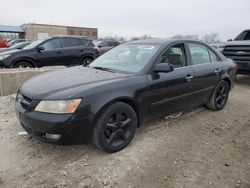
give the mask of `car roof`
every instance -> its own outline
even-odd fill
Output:
[[[92,40],[84,36],[80,36],[70,35],[57,35],[55,36],[48,37],[48,39],[53,38],[74,38],[81,39],[85,39]]]
[[[187,42],[185,41],[194,42],[198,42],[203,43],[203,42],[196,40],[179,39],[145,39],[143,40],[137,40],[128,42],[125,44],[157,44],[161,45],[177,42]]]

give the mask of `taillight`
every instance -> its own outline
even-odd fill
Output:
[[[99,53],[100,53],[100,49],[98,47],[94,47],[94,50],[95,48],[98,52]]]

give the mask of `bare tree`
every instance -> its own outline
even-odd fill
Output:
[[[150,39],[154,38],[150,35],[144,34],[146,35],[142,35],[141,37],[134,37],[130,38],[130,41],[137,40],[146,39]]]
[[[182,35],[178,34],[179,35],[176,35],[170,38],[173,39],[186,39],[199,40],[199,38],[197,34]]]
[[[204,42],[211,43],[220,43],[221,41],[220,37],[219,39],[219,34],[217,33],[210,33],[212,34],[207,34],[202,37],[202,39]]]

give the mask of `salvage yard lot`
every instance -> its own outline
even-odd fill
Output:
[[[138,129],[135,138],[127,148],[115,154],[107,154],[89,145],[62,146],[46,144],[32,138],[18,137],[17,134],[21,129],[14,113],[14,96],[0,97],[0,187],[12,188],[17,187],[119,187],[221,187],[235,187],[250,188],[250,182],[250,76],[239,76],[236,85],[230,94],[229,101],[224,110],[215,112],[200,107],[191,112],[184,113],[181,117],[174,119],[158,119],[154,121],[145,123]]]

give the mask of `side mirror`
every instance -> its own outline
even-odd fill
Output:
[[[103,45],[98,45],[99,48],[103,47]]]
[[[233,40],[232,39],[228,39],[227,42],[232,42]]]
[[[38,52],[40,52],[46,49],[42,46],[39,46],[38,48]]]
[[[162,72],[163,73],[167,73],[173,71],[174,69],[172,65],[168,63],[161,63],[157,64],[154,68],[154,72],[158,73]]]

